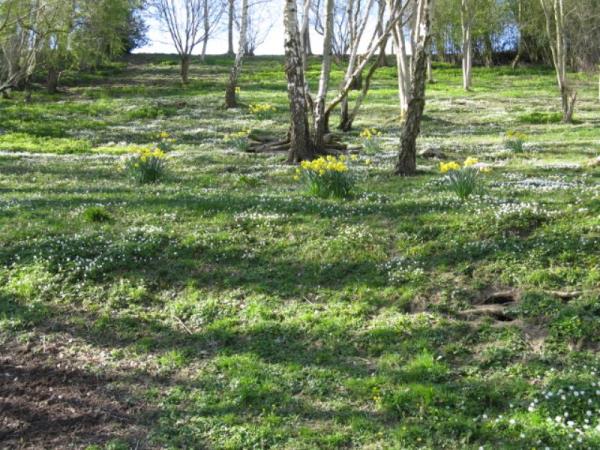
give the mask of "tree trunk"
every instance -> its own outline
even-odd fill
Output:
[[[416,46],[414,50],[410,99],[404,122],[402,127],[400,143],[401,146],[396,167],[396,174],[404,176],[416,174],[416,141],[420,133],[420,129],[425,103],[425,93],[427,62],[427,55],[430,49],[430,26],[431,4],[433,0],[419,0],[417,6],[419,12],[417,26],[418,34],[415,40]]]
[[[326,4],[325,19],[325,27],[323,49],[323,57],[319,85],[319,89],[316,98],[314,108],[314,131],[313,142],[314,148],[318,151],[323,150],[324,144],[324,136],[326,131],[325,114],[325,103],[329,86],[332,61],[333,22],[334,18],[334,0],[327,0]]]
[[[356,99],[354,107],[351,113],[347,114],[347,117],[342,117],[338,128],[346,133],[352,129],[353,123],[368,92],[370,87],[371,81],[377,69],[380,67],[378,62],[379,57],[376,62],[372,64],[366,76],[363,84],[362,89],[357,99]],[[384,54],[385,50],[382,48],[381,52]]]
[[[61,75],[60,71],[53,67],[48,68],[48,74],[47,83],[46,85],[48,93],[53,94],[57,92],[58,91],[58,87],[60,76]]]
[[[234,52],[233,38],[234,34],[234,22],[235,4],[235,0],[228,0],[228,46],[227,55],[232,57],[235,53]]]
[[[484,57],[485,65],[488,69],[489,68],[493,67],[494,63],[493,58],[493,45],[491,37],[488,33],[484,37]]]
[[[187,84],[189,81],[189,71],[191,59],[191,55],[183,55],[181,56],[180,65],[180,71],[181,79],[184,84]]]
[[[565,21],[564,0],[540,0],[546,20],[546,29],[549,40],[553,63],[555,70],[560,94],[563,113],[563,123],[572,123],[577,93],[569,87],[567,77],[567,45],[565,33]]]
[[[470,90],[472,86],[472,12],[470,7],[469,0],[461,0],[461,17],[462,39],[462,49],[463,55],[462,60],[463,82],[463,88],[466,90]]]
[[[202,45],[201,58],[200,58],[202,62],[205,62],[208,42],[210,30],[209,13],[209,7],[208,0],[204,0],[203,7],[204,11],[203,12],[204,19],[203,23],[204,31],[204,37]]]
[[[563,112],[563,123],[573,123],[573,118],[574,110],[577,97],[577,92],[573,92],[568,86],[564,85],[561,88],[561,100]]]
[[[432,62],[431,53],[431,49],[429,53],[427,56],[427,81],[429,84],[433,84],[435,82],[433,77]]]
[[[226,108],[234,108],[237,106],[236,91],[237,84],[242,65],[246,44],[248,20],[248,0],[242,0],[242,13],[238,48],[235,60],[232,68],[230,74],[229,82],[225,94],[225,104]]]
[[[350,131],[351,127],[348,100],[346,96],[340,103],[340,122],[337,128],[345,132]]]
[[[395,27],[393,34],[396,54],[398,93],[400,108],[400,113],[401,117],[404,117],[406,113],[410,99],[411,72],[410,68],[410,64],[406,50],[404,30],[401,24]]]
[[[284,31],[285,71],[288,84],[288,96],[290,108],[290,129],[289,133],[290,145],[287,162],[292,163],[313,159],[315,153],[311,142],[308,121],[308,112],[305,87],[305,76],[303,60],[303,49],[298,24],[296,0],[285,0],[284,21]]]

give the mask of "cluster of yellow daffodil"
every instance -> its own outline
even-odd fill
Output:
[[[365,128],[360,134],[361,138],[369,140],[375,137],[379,137],[382,133],[378,130],[374,128]]]
[[[123,170],[128,173],[137,181],[141,183],[156,182],[163,176],[165,172],[166,156],[164,151],[156,147],[142,147],[137,149],[134,153],[129,155],[124,159]]]
[[[157,134],[158,143],[157,141],[156,147],[162,151],[165,152],[172,150],[172,146],[176,141],[167,131],[162,131]]]
[[[147,162],[150,159],[154,158],[155,159],[165,159],[165,153],[158,148],[154,148],[146,147],[141,149],[137,153],[137,157],[141,163]]]
[[[323,175],[328,172],[337,172],[341,173],[349,171],[346,163],[347,157],[343,155],[339,157],[329,155],[326,157],[320,157],[317,159],[310,161],[301,161],[301,167],[298,171],[304,170],[311,171],[320,175]]]
[[[509,139],[513,139],[522,141],[526,141],[528,137],[525,133],[518,131],[513,130],[509,130],[506,134],[506,138]]]
[[[446,162],[447,163],[441,162],[439,167],[440,173],[444,174],[449,172],[461,170],[463,168],[467,168],[475,166],[479,164],[479,160],[473,157],[469,157],[463,162],[462,167],[460,163],[454,161]],[[487,167],[478,167],[478,171],[486,173],[491,170]]]
[[[508,131],[506,134],[505,140],[504,142],[506,147],[511,150],[518,153],[524,151],[524,144],[527,139],[527,134],[517,131]]]
[[[354,176],[349,169],[349,161],[357,160],[358,156],[354,155],[349,157],[342,155],[337,157],[331,155],[324,157],[320,157],[311,161],[303,161],[297,169],[293,179],[298,180],[302,180],[305,185],[309,194],[320,197],[327,198],[331,197],[342,198],[346,198],[352,195],[354,184]]]
[[[260,103],[258,104],[250,104],[249,107],[249,111],[253,114],[262,114],[274,112],[276,111],[276,109],[273,105],[266,103]]]

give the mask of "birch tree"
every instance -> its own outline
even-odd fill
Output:
[[[247,34],[249,10],[249,5],[248,0],[242,0],[241,22],[238,47],[234,63],[230,73],[229,82],[226,89],[225,96],[225,104],[226,108],[233,108],[237,106],[236,91],[239,75],[241,71],[242,61],[245,53],[246,47]]]
[[[52,1],[36,0],[11,0],[1,5],[4,19],[0,18],[3,29],[0,41],[0,92],[6,95],[9,90],[27,84],[37,65],[40,53],[43,46],[45,37],[51,28],[53,23],[54,10]]]
[[[461,0],[460,10],[462,38],[462,64],[463,88],[467,91],[471,89],[472,85],[473,48],[473,25],[475,17],[475,6],[473,0]]]
[[[228,4],[227,6],[228,10],[228,23],[227,27],[228,35],[228,45],[227,56],[234,56],[234,43],[233,45],[234,37],[234,33],[235,11],[235,0],[227,0]]]
[[[396,173],[403,176],[416,174],[416,141],[419,135],[425,103],[425,91],[428,54],[430,50],[431,32],[431,12],[433,0],[416,0],[413,39],[415,44],[412,51],[413,55],[413,61],[411,65],[411,81],[409,87],[409,101],[401,132],[400,149],[396,166]]]
[[[296,0],[285,0],[284,15],[284,35],[285,69],[287,80],[287,86],[290,109],[290,118],[288,163],[312,159],[315,154],[314,148],[311,144],[308,120],[308,109],[306,100],[307,96],[305,78],[303,49],[298,21]]]

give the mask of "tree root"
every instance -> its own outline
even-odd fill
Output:
[[[288,152],[290,149],[290,141],[289,137],[283,140],[282,140],[270,135],[261,135],[252,133],[249,135],[250,145],[246,151],[250,153],[267,153]],[[335,136],[329,134],[325,136],[325,147],[316,152],[317,154],[328,155],[334,155],[336,156],[347,152],[348,148],[347,145],[338,141]]]

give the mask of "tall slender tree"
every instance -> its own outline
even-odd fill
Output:
[[[412,73],[410,87],[410,98],[401,132],[400,149],[396,166],[396,173],[403,176],[416,174],[416,141],[419,136],[425,103],[425,95],[427,64],[428,54],[430,50],[431,32],[431,13],[433,0],[416,0],[416,15],[414,20],[415,26],[413,54]]]
[[[236,89],[238,85],[238,80],[241,70],[243,58],[246,50],[246,46],[249,11],[249,0],[242,0],[241,11],[241,24],[240,29],[239,42],[235,60],[232,68],[230,72],[229,82],[228,83],[225,94],[225,104],[226,108],[233,108],[237,106]]]

